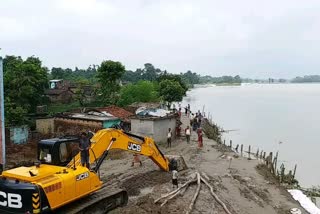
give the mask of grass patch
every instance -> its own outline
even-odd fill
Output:
[[[56,103],[48,105],[48,112],[52,114],[59,113],[71,110],[72,109],[78,108],[81,107],[80,103],[78,102],[71,102],[73,103],[66,104],[60,103]]]

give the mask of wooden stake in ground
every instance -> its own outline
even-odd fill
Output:
[[[198,186],[196,192],[193,197],[191,202],[189,206],[189,210],[185,213],[188,214],[192,211],[192,210],[195,202],[199,193],[201,186],[201,180],[200,175],[197,171],[196,175],[197,173],[197,184]]]
[[[233,159],[232,156],[227,156],[227,158],[229,161],[229,165],[228,169],[230,169],[232,160]]]

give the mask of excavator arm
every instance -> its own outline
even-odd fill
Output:
[[[146,137],[142,137],[138,136],[115,129],[104,129],[97,132],[91,139],[90,158],[89,163],[91,164],[95,163],[96,165],[94,169],[97,172],[103,161],[107,156],[109,151],[112,149],[119,149],[142,155],[147,156],[163,170],[165,171],[169,171],[169,159],[164,156],[158,148],[152,138]],[[68,165],[68,167],[78,167],[81,163],[81,158],[79,152],[72,161]]]

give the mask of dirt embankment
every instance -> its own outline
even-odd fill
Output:
[[[210,123],[208,119],[204,118],[202,122],[202,126],[203,130],[208,138],[213,140],[218,143],[222,143],[221,136],[222,138],[222,135],[220,131],[220,129],[217,125],[213,124]]]
[[[167,148],[160,145],[160,149],[164,154],[173,155],[182,155],[188,166],[187,170],[179,172],[179,185],[181,185],[189,179],[190,174],[196,172],[205,173],[209,183],[213,188],[214,192],[232,213],[243,214],[281,214],[290,213],[290,209],[296,207],[302,210],[302,213],[306,213],[292,197],[282,188],[270,179],[266,180],[263,174],[263,169],[256,170],[256,166],[260,163],[255,160],[249,160],[236,155],[226,147],[215,142],[204,136],[204,147],[201,149],[198,148],[196,133],[192,132],[191,137],[191,142],[187,144],[184,136],[172,143],[172,148]],[[197,185],[191,185],[184,191],[176,196],[163,206],[154,203],[155,199],[173,190],[170,173],[160,171],[156,165],[148,158],[142,158],[143,166],[136,165],[131,168],[132,154],[124,153],[123,157],[115,160],[107,160],[103,166],[102,173],[106,183],[115,184],[128,190],[129,196],[129,201],[127,206],[115,210],[110,213],[185,213],[197,189]],[[191,213],[226,213],[219,203],[211,196],[209,189],[202,185],[193,209]],[[187,118],[183,116],[182,119],[183,124],[188,124],[189,122]]]
[[[197,140],[197,136],[195,132],[191,132],[191,142],[187,143],[183,134],[181,138],[175,140],[172,144],[172,148],[166,148],[165,145],[159,145],[160,150],[167,155],[182,155],[189,169],[179,172],[179,182],[180,186],[190,179],[190,175],[196,172],[204,173],[208,182],[213,188],[214,192],[232,213],[241,214],[282,214],[289,213],[290,209],[296,207],[302,210],[302,213],[306,213],[284,188],[280,187],[268,174],[264,168],[260,167],[255,167],[260,163],[256,160],[249,160],[239,156],[234,153],[226,145],[215,143],[222,139],[218,127],[211,129],[205,121],[203,128],[205,132],[211,139],[205,136],[203,137],[204,145],[202,149],[198,148]],[[111,151],[108,160],[101,166],[101,174],[102,180],[111,185],[115,185],[128,191],[129,197],[129,201],[127,206],[115,210],[110,213],[184,213],[187,211],[191,201],[197,189],[197,185],[193,184],[189,186],[174,198],[170,200],[163,206],[154,203],[155,199],[173,190],[171,182],[171,173],[160,171],[157,165],[152,162],[152,160],[145,157],[141,157],[143,165],[136,164],[134,167],[131,167],[133,157],[131,153],[120,151]],[[33,162],[36,157],[36,145],[38,138],[29,144],[25,145],[7,145],[8,164],[14,167],[17,159],[25,165]],[[225,213],[224,209],[212,196],[208,188],[202,185],[199,194],[191,213]],[[190,123],[189,119],[184,116],[182,118],[182,130]]]

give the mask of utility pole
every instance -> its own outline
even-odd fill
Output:
[[[3,69],[3,60],[0,54],[0,143],[1,141],[0,149],[1,147],[0,153],[1,151],[0,158],[1,156],[0,165],[0,172],[1,174],[3,169],[4,171],[5,167],[6,159],[5,160],[6,154],[5,136],[5,132],[4,113],[4,94]],[[1,47],[0,49],[1,51]]]

